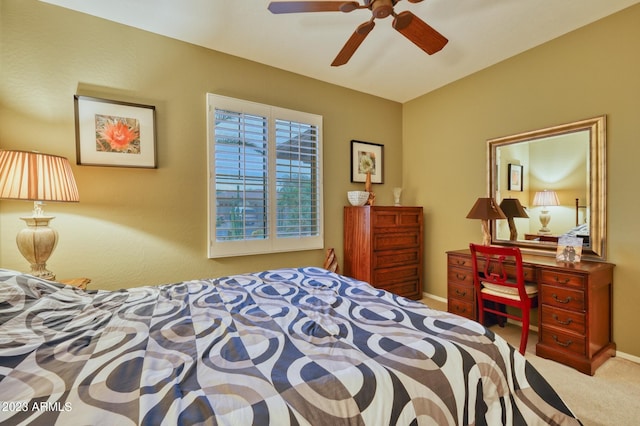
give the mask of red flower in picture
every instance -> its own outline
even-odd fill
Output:
[[[139,121],[135,119],[109,116],[96,115],[96,142],[98,151],[133,153],[140,153],[140,130]]]

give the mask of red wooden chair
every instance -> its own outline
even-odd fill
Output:
[[[535,283],[529,284],[525,283],[520,249],[516,247],[504,247],[470,244],[473,270],[475,291],[478,302],[479,322],[484,323],[484,312],[491,313],[500,317],[509,318],[522,322],[522,331],[519,351],[524,355],[526,348],[530,322],[530,308],[537,306],[537,297],[538,289]],[[520,309],[521,315],[510,313],[505,309],[500,310],[497,304],[509,306]],[[508,274],[507,269],[515,270],[515,274]]]

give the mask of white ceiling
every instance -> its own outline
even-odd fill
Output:
[[[184,41],[395,101],[405,102],[524,51],[639,2],[640,0],[426,0],[415,4],[405,0],[397,3],[394,11],[410,10],[449,39],[449,43],[439,53],[429,56],[391,27],[392,17],[377,20],[374,28],[348,63],[340,67],[329,66],[334,58],[358,25],[368,20],[372,14],[366,8],[348,13],[336,12],[302,13],[274,15],[267,10],[269,0],[42,0],[46,2]]]

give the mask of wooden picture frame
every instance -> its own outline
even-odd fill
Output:
[[[384,183],[384,145],[355,140],[351,140],[351,182],[366,182],[367,170],[371,170],[371,183]]]
[[[515,164],[508,164],[508,191],[523,191],[523,166]]]
[[[156,139],[155,106],[151,106],[84,96],[74,95],[77,165],[149,168],[157,168]]]

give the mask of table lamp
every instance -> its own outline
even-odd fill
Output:
[[[510,231],[510,241],[517,241],[517,227],[516,229],[514,218],[527,218],[529,217],[518,199],[514,198],[504,198],[500,204],[500,208],[506,216],[507,218]]]
[[[46,262],[56,247],[58,235],[56,231],[49,227],[49,223],[54,217],[45,215],[42,206],[44,201],[78,202],[79,198],[77,186],[68,160],[63,157],[35,152],[7,150],[0,150],[0,199],[29,200],[34,201],[34,208],[32,216],[19,218],[26,222],[27,228],[20,230],[16,238],[18,249],[31,265],[31,275],[51,280],[55,279],[55,275],[46,269]]]
[[[539,218],[542,226],[537,234],[544,235],[552,233],[548,227],[551,217],[547,208],[549,206],[556,206],[560,205],[558,197],[556,191],[544,190],[535,193],[533,203],[534,206],[542,206],[542,209]]]
[[[490,245],[491,239],[489,228],[489,220],[503,219],[507,219],[507,217],[497,204],[493,198],[478,198],[471,210],[466,217],[470,219],[480,219],[482,223],[483,241],[483,245],[487,246]]]

